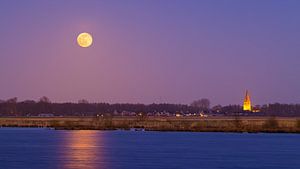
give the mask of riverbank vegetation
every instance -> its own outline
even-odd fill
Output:
[[[260,118],[262,117],[254,118],[235,117],[219,118],[208,118],[204,119],[196,118],[182,118],[184,117],[176,118],[175,117],[169,118],[130,117],[132,118],[124,117],[102,116],[104,117],[89,117],[79,118],[75,117],[53,118],[0,118],[0,126],[5,127],[46,127],[58,129],[73,130],[115,130],[119,129],[123,130],[136,129],[140,129],[152,131],[182,131],[205,132],[275,132],[296,133],[300,133],[300,120],[292,118],[278,118],[274,117]]]

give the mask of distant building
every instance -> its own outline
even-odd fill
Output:
[[[246,93],[243,104],[243,110],[246,111],[252,111],[251,100],[250,101],[250,96],[247,90],[246,89]]]
[[[175,116],[177,117],[181,117],[183,115],[180,113],[176,113]]]
[[[252,107],[252,112],[257,113],[258,113],[262,110],[261,109],[259,105],[255,105],[257,106]]]
[[[201,112],[199,115],[201,116],[199,117],[207,117],[209,116],[203,113],[205,112]]]

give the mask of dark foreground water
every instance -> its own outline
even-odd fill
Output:
[[[108,169],[145,169],[149,168],[174,169],[189,169],[193,168],[198,169],[213,169],[217,168],[224,169],[232,169],[236,168],[249,169],[256,168],[277,169],[300,169],[300,135],[294,134],[246,134],[224,133],[202,133],[180,132],[144,132],[122,131],[60,131],[45,129],[15,128],[0,128],[0,168],[3,169]]]

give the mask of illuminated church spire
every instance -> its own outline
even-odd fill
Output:
[[[247,90],[246,89],[246,94],[244,99],[243,108],[244,111],[251,111],[252,110],[251,105],[250,96]]]

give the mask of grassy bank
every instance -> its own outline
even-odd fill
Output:
[[[96,130],[110,130],[121,129],[142,128],[146,130],[159,131],[184,131],[207,132],[275,132],[296,133],[300,133],[300,120],[295,118],[255,117],[219,117],[203,118],[195,117],[191,118],[183,117],[164,117],[160,118],[154,117],[106,117],[55,117],[51,118],[39,117],[28,117],[0,118],[0,127],[49,127],[57,129],[76,130],[83,130],[87,129]]]

